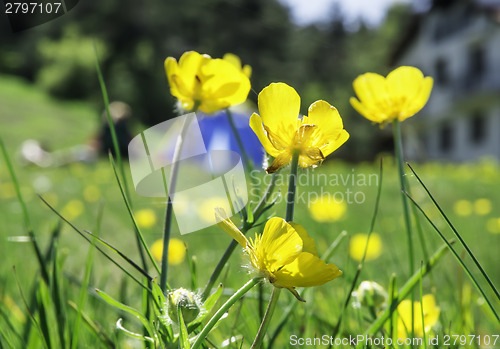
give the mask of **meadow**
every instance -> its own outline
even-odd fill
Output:
[[[49,143],[52,149],[60,149],[87,142],[98,126],[99,114],[93,107],[79,102],[62,102],[51,98],[17,78],[0,76],[0,133],[14,168],[42,257],[38,256],[24,226],[23,212],[3,156],[0,167],[0,348],[43,348],[40,332],[44,333],[43,322],[49,319],[58,325],[45,329],[53,341],[48,347],[70,347],[73,330],[81,320],[78,341],[73,347],[105,347],[132,348],[145,347],[142,342],[117,329],[117,319],[124,318],[123,326],[141,334],[141,324],[129,314],[111,307],[94,290],[98,288],[124,304],[141,310],[144,290],[105,258],[44,204],[38,194],[77,227],[94,232],[129,258],[140,264],[134,229],[109,160],[104,157],[92,163],[72,163],[61,167],[47,168],[21,164],[18,155],[19,146],[26,139],[37,139]],[[393,279],[398,289],[410,278],[397,170],[394,157],[382,153],[376,161],[353,164],[333,158],[316,169],[300,169],[294,221],[306,227],[310,236],[314,237],[320,256],[330,248],[336,248],[327,261],[338,266],[343,272],[342,277],[303,293],[306,303],[299,303],[289,292],[283,292],[270,325],[269,338],[275,348],[293,347],[290,338],[311,338],[334,334],[341,315],[343,319],[337,337],[362,334],[373,324],[379,310],[364,306],[352,298],[346,303],[359,263],[359,248],[356,236],[369,233],[378,191],[381,184],[380,202],[373,230],[379,236],[379,243],[364,264],[356,284],[364,280],[375,281],[388,291]],[[482,159],[472,163],[413,163],[413,167],[473,252],[494,284],[500,285],[499,261],[500,227],[500,163],[491,159]],[[428,335],[499,335],[499,323],[456,259],[448,251],[421,281],[422,294],[433,294],[440,309],[439,320]],[[188,254],[169,266],[168,282],[172,289],[183,287],[200,293],[232,238],[216,225],[181,237],[174,228],[172,237],[185,243]],[[270,284],[260,284],[234,305],[211,333],[206,347],[248,347],[257,331],[269,296]],[[141,197],[130,188],[133,211],[149,246],[162,237],[165,211],[165,200]],[[250,278],[247,257],[238,246],[221,274],[222,295],[214,309],[218,307]],[[421,214],[415,211],[413,241],[417,268],[442,246],[443,242]],[[406,169],[411,194],[448,239],[455,238],[451,230],[411,171]],[[275,204],[263,215],[284,217],[287,168],[280,170],[274,192]],[[462,247],[457,243],[453,246],[477,279],[496,309],[500,309],[500,303]],[[262,170],[251,174],[263,192],[269,179]],[[106,250],[123,267],[140,280],[141,275],[122,258]],[[39,288],[45,273],[51,274],[47,290]],[[472,342],[471,347],[494,348],[491,344]],[[319,198],[331,194],[335,202],[319,202]],[[249,231],[249,237],[262,230],[262,225]],[[47,262],[45,271],[40,270],[40,258]],[[420,300],[419,285],[414,290],[415,300]],[[71,304],[84,304],[84,308],[75,311]],[[83,303],[81,288],[88,281]],[[158,275],[152,266],[148,271],[153,277]],[[383,164],[382,178],[379,171],[380,158]],[[53,305],[54,294],[60,303]],[[125,174],[129,176],[128,166],[125,162]],[[57,335],[57,326],[65,328]],[[255,203],[259,197],[250,195]],[[145,128],[136,124],[137,131]]]

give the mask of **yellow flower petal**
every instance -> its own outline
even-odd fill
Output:
[[[285,266],[278,271],[274,273],[276,279],[275,284],[276,286],[288,288],[297,287],[309,287],[322,285],[327,282],[332,280],[342,275],[342,272],[333,264],[328,264],[316,256],[310,253],[303,252],[291,263]]]
[[[293,140],[297,129],[299,110],[300,112],[300,98],[295,89],[283,83],[272,83],[261,91],[258,97],[258,104],[260,115],[265,126],[277,137],[276,140],[284,147],[288,146]]]
[[[197,102],[198,109],[206,113],[212,113],[218,110],[234,105],[239,104],[245,101],[250,89],[250,81],[241,67],[241,62],[234,62],[235,58],[221,59],[212,59],[207,55],[202,55],[194,51],[184,52],[177,64],[175,59],[170,57],[165,60],[165,68],[172,95],[179,99],[183,108],[187,110],[192,110]]]
[[[266,223],[260,242],[257,246],[254,246],[256,254],[261,264],[259,268],[264,268],[272,273],[285,265],[290,263],[302,252],[303,242],[300,236],[293,227],[281,218],[273,217]]]
[[[358,112],[371,121],[381,123],[390,122],[397,118],[401,121],[412,116],[422,109],[429,98],[433,83],[433,79],[429,77],[424,77],[421,71],[414,67],[402,66],[389,73],[387,78],[377,74],[372,73],[368,73],[358,76],[353,83],[353,87],[358,98],[350,98],[351,104]]]
[[[284,166],[290,162],[292,158],[292,154],[287,151],[283,151],[285,152],[280,153],[274,160],[272,164],[265,170],[268,174],[276,172],[280,168]],[[302,165],[299,158],[299,165],[300,163],[302,167],[308,167],[306,166],[302,166]]]
[[[336,139],[339,135],[343,128],[343,123],[338,110],[327,102],[322,100],[320,100],[315,102],[309,107],[308,112],[308,116],[304,118],[304,122],[312,125],[316,125],[318,130],[321,132],[321,136],[326,140],[332,139]]]
[[[264,132],[264,130],[261,117],[257,113],[253,113],[250,119],[249,125],[259,139],[265,150],[269,154],[274,157],[277,157],[280,153],[271,143],[267,136]]]
[[[240,244],[243,248],[247,248],[248,241],[246,237],[242,233],[236,226],[229,218],[225,211],[221,208],[215,208],[215,215],[218,226],[222,228],[225,232]]]
[[[316,256],[318,256],[318,252],[313,238],[310,237],[304,227],[303,227],[299,224],[292,222],[288,223],[294,228],[302,240],[303,243],[302,252],[307,252],[312,254]]]

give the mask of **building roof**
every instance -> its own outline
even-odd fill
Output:
[[[428,11],[423,13],[415,13],[408,22],[405,29],[403,28],[401,37],[398,44],[396,44],[389,61],[391,65],[395,66],[400,58],[412,44],[414,40],[418,37],[424,21],[427,16],[437,11],[444,11],[448,8],[459,4],[468,3],[471,9],[468,13],[483,13],[487,15],[487,17],[496,22],[500,25],[500,0],[433,0],[432,5]]]

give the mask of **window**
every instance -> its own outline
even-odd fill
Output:
[[[487,127],[486,122],[487,121],[484,115],[480,112],[476,112],[470,119],[470,141],[474,144],[478,144],[485,140]]]
[[[443,86],[447,84],[448,80],[447,65],[445,60],[441,58],[440,58],[436,61],[435,65],[436,79],[436,83]]]
[[[443,153],[450,151],[453,145],[452,130],[451,125],[444,124],[440,130],[440,140],[439,138],[440,149]]]
[[[485,72],[485,52],[481,47],[477,46],[471,47],[469,52],[468,67],[468,72],[469,78],[472,82],[477,81],[481,79]]]

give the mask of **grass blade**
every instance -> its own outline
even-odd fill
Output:
[[[16,281],[19,291],[21,297],[27,312],[31,320],[35,325],[42,340],[43,346],[48,349],[49,348],[48,343],[48,339],[40,326],[40,325],[36,320],[33,314],[30,310],[27,303],[23,292],[19,281],[15,267],[13,267],[15,277]]]
[[[86,261],[85,269],[81,287],[80,292],[77,310],[77,315],[72,333],[71,349],[76,349],[78,342],[80,327],[81,320],[83,315],[82,312],[86,302],[87,290],[90,281],[90,277],[94,258],[95,244],[95,240],[92,240],[92,244],[90,245],[89,250]],[[100,227],[102,222],[103,210],[103,206],[102,201],[99,206],[96,222],[95,229],[96,235],[98,235],[100,231]]]
[[[109,100],[107,90],[102,73],[100,67],[99,58],[97,48],[94,41],[94,50],[95,58],[96,70],[98,77],[100,87],[106,112],[108,124],[111,132],[113,146],[117,159],[118,166],[120,170],[124,185],[127,198],[131,197],[130,196],[128,190],[127,180],[124,169],[120,151],[114,123],[112,119],[111,114],[109,107]]]
[[[126,305],[119,302],[110,296],[102,290],[96,289],[96,291],[99,295],[105,301],[110,305],[119,309],[131,315],[135,318],[139,320],[148,331],[149,335],[153,337],[154,332],[149,322],[141,313],[134,309]]]
[[[65,222],[76,232],[86,240],[90,244],[93,242],[82,232],[74,225],[65,218],[46,201],[42,196],[38,195],[39,197],[48,207],[50,209]],[[147,288],[144,284],[135,277],[107,254],[100,248],[97,245],[96,248],[101,254],[115,265],[142,287]],[[151,291],[150,289],[147,290]]]
[[[407,196],[420,211],[426,219],[438,234],[441,238],[447,245],[453,254],[474,284],[487,303],[489,307],[492,311],[497,320],[500,322],[500,319],[488,297],[487,297],[485,293],[462,259],[458,254],[452,247],[451,245],[437,227],[427,215],[421,207],[409,194],[405,192]]]
[[[121,182],[116,169],[116,165],[114,161],[113,157],[111,153],[109,153],[109,158],[118,184],[124,201],[133,224],[136,234],[136,238],[139,239],[138,241],[146,251],[151,262],[157,271],[160,274],[160,269],[152,255],[152,254],[134,217],[131,204],[124,190],[124,186]],[[143,264],[145,269],[147,268],[145,260],[143,260]],[[142,248],[139,250],[142,251]]]
[[[357,285],[357,282],[361,273],[362,268],[363,268],[368,248],[369,240],[373,231],[376,219],[378,212],[381,194],[383,174],[383,163],[382,158],[380,162],[379,173],[379,180],[376,199],[373,213],[370,225],[366,243],[362,258],[358,266],[350,289],[348,293],[342,309],[341,313],[335,327],[332,335],[334,339],[337,335],[341,325],[344,317],[344,313],[348,306],[353,292]]]
[[[500,300],[500,294],[487,274],[475,256],[461,236],[460,234],[451,222],[439,205],[427,187],[420,178],[410,164],[407,164],[410,169],[413,173],[428,195],[431,200],[454,233],[457,238],[470,256],[484,277],[495,294],[498,300]]]
[[[448,244],[444,244],[439,248],[426,264],[425,264],[411,276],[403,286],[398,292],[392,303],[391,307],[386,308],[378,317],[367,330],[365,333],[365,336],[372,336],[380,330],[384,324],[389,318],[396,309],[400,302],[409,295],[420,279],[421,275],[427,275],[441,258],[445,255],[445,253],[448,249]]]
[[[180,306],[180,305],[177,306],[178,322],[180,327],[179,340],[179,345],[180,349],[191,349],[191,345],[190,347],[188,332],[182,314],[182,310]]]
[[[71,308],[81,314],[82,318],[84,322],[89,328],[101,341],[105,345],[110,349],[114,349],[115,345],[108,335],[103,331],[101,326],[93,320],[87,314],[77,307],[75,303],[71,301],[67,302]]]

